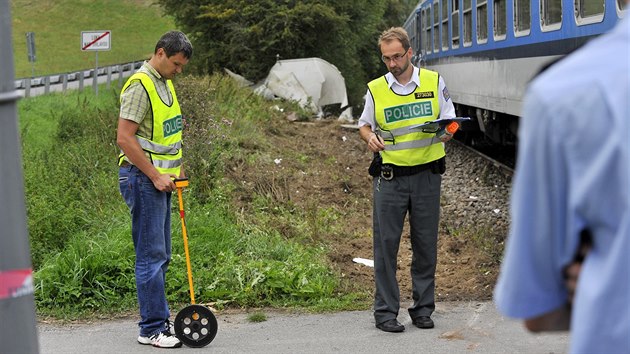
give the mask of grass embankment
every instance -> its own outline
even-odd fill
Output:
[[[29,228],[35,277],[37,307],[40,314],[71,319],[86,314],[118,312],[135,309],[134,256],[130,233],[129,211],[118,193],[115,134],[118,112],[118,91],[103,89],[97,98],[89,91],[60,94],[24,99],[19,104]],[[220,76],[208,78],[184,78],[176,83],[185,118],[184,134],[186,169],[192,184],[185,192],[186,217],[197,301],[219,306],[265,307],[303,307],[315,310],[348,309],[364,305],[365,294],[344,294],[337,276],[327,263],[324,246],[311,242],[289,240],[273,229],[256,226],[253,215],[243,215],[231,206],[233,183],[223,176],[224,165],[229,160],[266,158],[264,134],[275,125],[282,124],[282,119],[269,103],[249,91],[237,88],[233,82]],[[189,302],[188,286],[177,204],[173,202],[173,256],[167,280],[167,295],[175,310]],[[305,233],[314,232],[323,221],[294,213],[295,223],[300,223]],[[254,142],[259,145],[260,156],[245,156],[240,147]],[[268,203],[272,207],[273,200],[262,196],[252,196],[260,203]]]
[[[151,0],[127,0],[93,1],[77,0],[43,1],[11,0],[12,36],[14,52],[15,74],[17,78],[32,76],[32,67],[28,59],[25,32],[34,32],[36,49],[35,76],[39,76],[94,68],[96,55],[91,51],[81,51],[81,31],[111,30],[111,50],[98,52],[98,65],[102,66],[146,59],[153,53],[155,43],[164,32],[175,28],[173,19],[163,13],[163,9]]]

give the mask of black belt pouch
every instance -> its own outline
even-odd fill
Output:
[[[381,172],[382,158],[380,154],[381,153],[374,153],[374,156],[372,161],[368,169],[368,172],[370,176],[376,177],[380,176]]]
[[[445,161],[445,157],[443,157],[433,162],[431,166],[431,172],[434,174],[442,174],[445,172],[446,168]]]

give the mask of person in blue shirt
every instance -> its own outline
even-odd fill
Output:
[[[531,83],[526,95],[519,134],[519,150],[511,200],[512,222],[505,255],[494,296],[497,307],[506,316],[524,319],[526,327],[533,332],[571,329],[570,353],[630,353],[630,51],[630,22],[626,18],[611,32],[593,40],[544,72]],[[580,236],[590,235],[590,245],[580,251]],[[576,253],[586,254],[582,262],[574,262]]]

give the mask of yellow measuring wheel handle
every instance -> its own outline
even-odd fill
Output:
[[[174,182],[176,186],[177,190],[179,205],[180,216],[182,227],[182,232],[184,244],[185,253],[187,269],[190,294],[191,300],[191,304],[195,305],[194,291],[190,259],[188,247],[188,240],[186,227],[185,222],[185,215],[182,194],[183,188],[189,185],[188,179],[175,179]]]
[[[189,183],[188,179],[175,179],[174,182],[177,188],[181,188],[186,187],[190,184]]]

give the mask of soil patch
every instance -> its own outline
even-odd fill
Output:
[[[346,128],[337,120],[323,120],[313,122],[286,122],[270,128],[267,135],[271,158],[260,158],[254,164],[236,160],[228,168],[229,176],[238,186],[236,202],[243,211],[248,211],[255,193],[270,195],[280,203],[288,202],[304,210],[334,208],[341,217],[334,221],[334,231],[323,232],[313,241],[325,244],[329,250],[328,258],[335,269],[341,274],[346,290],[373,292],[373,268],[353,262],[354,257],[372,259],[372,179],[366,172],[373,155],[359,137],[357,129]],[[486,173],[484,178],[463,182],[461,174],[469,174],[470,170],[457,172],[462,163],[477,164],[477,160],[469,159],[454,163],[450,155],[464,153],[447,146],[447,172],[443,175],[441,219],[438,246],[438,263],[436,277],[436,301],[487,300],[491,297],[498,270],[503,238],[507,232],[507,190],[505,185],[497,186]],[[399,252],[398,273],[401,301],[411,301],[410,269],[411,253],[408,224],[404,230]],[[479,202],[484,200],[483,190],[474,190],[475,185],[501,191],[492,201],[485,204]],[[279,225],[279,231],[288,238],[294,237],[291,225]],[[247,147],[253,155],[259,154],[260,146]],[[479,219],[481,214],[486,215],[482,223]]]

